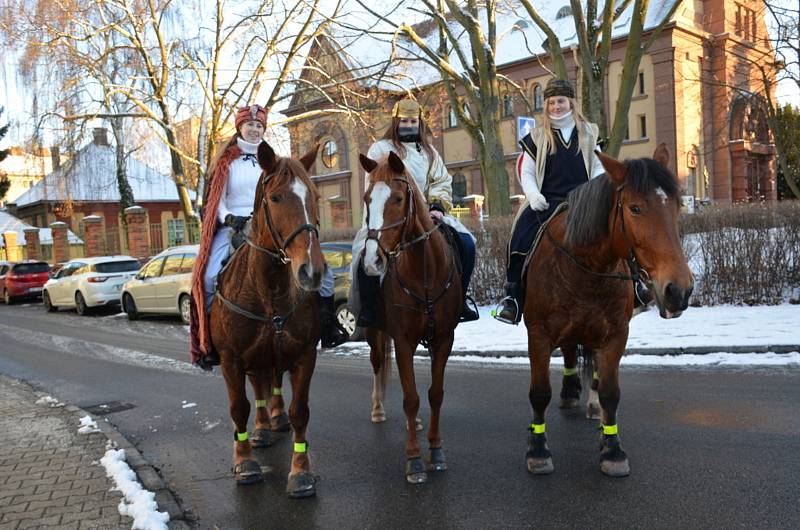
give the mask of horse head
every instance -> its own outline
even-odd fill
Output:
[[[319,291],[325,262],[320,248],[317,230],[319,195],[308,174],[315,160],[319,145],[315,146],[298,161],[290,158],[279,158],[267,143],[262,142],[258,149],[258,162],[263,171],[257,187],[250,236],[254,243],[290,265],[292,276],[296,285],[307,291]]]
[[[367,172],[369,179],[364,198],[368,230],[363,263],[365,272],[373,277],[385,274],[390,254],[398,250],[408,236],[418,234],[422,231],[430,229],[432,223],[422,202],[420,193],[413,178],[407,174],[404,163],[394,152],[390,152],[387,158],[379,162],[362,155],[359,156],[362,168]]]
[[[667,168],[669,156],[665,144],[661,144],[656,150],[652,159],[644,158],[621,162],[611,157],[598,153],[613,188],[611,200],[614,211],[608,217],[608,227],[614,252],[623,259],[634,258],[642,270],[643,279],[649,282],[662,318],[677,318],[686,308],[693,289],[693,277],[690,271],[682,248],[678,227],[680,203],[680,187],[675,177]]]

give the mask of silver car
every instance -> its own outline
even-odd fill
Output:
[[[130,320],[135,320],[142,314],[173,314],[180,315],[183,321],[188,324],[190,316],[191,286],[192,269],[198,252],[199,245],[186,245],[167,249],[156,256],[141,268],[134,278],[126,283],[122,288],[121,299],[122,308]]]

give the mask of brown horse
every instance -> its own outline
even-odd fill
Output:
[[[399,374],[404,395],[403,404],[407,419],[406,464],[406,479],[412,483],[421,483],[427,480],[426,468],[422,460],[416,432],[419,403],[414,374],[413,357],[419,343],[427,344],[431,357],[432,384],[428,392],[431,414],[428,433],[430,470],[441,471],[447,468],[439,428],[440,410],[444,393],[444,371],[452,346],[462,306],[460,279],[455,257],[444,236],[430,218],[427,206],[413,178],[407,174],[402,160],[393,152],[381,163],[360,155],[361,165],[369,175],[369,185],[364,196],[368,232],[363,260],[365,273],[383,277],[378,303],[381,315],[381,328],[367,328],[366,333],[374,375],[372,418],[375,422],[386,421],[382,402],[389,365],[392,339],[394,343]]]
[[[619,440],[616,415],[619,398],[619,363],[625,350],[634,302],[631,281],[638,274],[649,283],[661,316],[675,319],[686,309],[693,286],[693,279],[684,256],[678,232],[679,187],[675,178],[666,168],[668,153],[662,143],[652,158],[621,162],[599,154],[607,174],[585,183],[569,195],[567,212],[554,215],[532,257],[527,273],[524,314],[528,335],[531,381],[529,397],[533,410],[533,419],[526,458],[529,471],[535,475],[553,472],[552,456],[546,442],[545,417],[551,394],[549,367],[552,350],[560,346],[565,355],[565,385],[575,367],[575,350],[579,343],[591,349],[602,420],[601,451],[601,472],[611,476],[629,475],[629,464]]]
[[[234,471],[238,484],[248,484],[262,480],[260,465],[253,459],[252,445],[259,447],[269,445],[270,418],[266,406],[266,397],[272,393],[273,381],[279,381],[283,372],[288,370],[293,388],[289,414],[294,434],[294,447],[287,487],[288,494],[293,497],[306,497],[315,494],[315,479],[311,473],[307,450],[306,429],[309,417],[309,387],[316,361],[316,345],[320,337],[320,315],[318,293],[325,264],[317,236],[318,194],[307,173],[316,156],[316,147],[299,161],[288,158],[278,158],[265,142],[258,149],[258,161],[263,171],[257,187],[252,218],[246,232],[246,242],[236,251],[220,274],[218,290],[211,309],[211,335],[214,346],[220,354],[222,371],[228,392],[231,418],[234,424]],[[254,387],[257,407],[254,442],[251,446],[247,429],[250,409],[245,383],[246,374]]]

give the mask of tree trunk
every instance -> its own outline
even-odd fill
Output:
[[[110,120],[112,131],[115,137],[116,171],[117,184],[120,195],[120,212],[135,204],[135,198],[130,185],[127,179],[125,150],[125,136],[123,128],[123,118],[114,118]],[[125,224],[125,216],[122,214],[122,220],[124,226]]]
[[[185,180],[185,174],[182,160],[180,154],[176,151],[177,143],[177,138],[172,125],[169,119],[168,109],[163,104],[162,109],[162,127],[169,147],[171,163],[171,175],[175,184],[182,211],[185,219],[187,221],[195,216],[192,203],[189,195]]]
[[[489,119],[484,119],[482,125],[483,142],[478,142],[480,162],[489,213],[493,216],[507,215],[511,213],[509,193],[509,180],[506,168],[504,152],[499,127],[499,122],[494,118],[496,114],[483,114]]]

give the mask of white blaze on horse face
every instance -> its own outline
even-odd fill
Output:
[[[668,196],[667,195],[661,187],[657,187],[655,190],[656,194],[661,198],[663,204],[666,204]]]
[[[305,218],[305,224],[310,224],[306,202],[308,194],[308,188],[299,178],[295,178],[291,186],[292,192],[296,194],[299,197],[303,207],[303,211]],[[308,263],[309,267],[312,267],[311,262],[311,236],[309,236],[309,244],[307,249]]]
[[[386,183],[380,182],[376,182],[373,186],[370,196],[371,200],[369,206],[369,220],[368,229],[380,230],[383,226],[384,222],[383,218],[385,205],[391,193],[391,189]],[[371,239],[366,242],[365,250],[364,265],[365,272],[372,275],[380,275],[380,259],[378,253],[378,246],[377,241]]]

